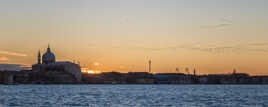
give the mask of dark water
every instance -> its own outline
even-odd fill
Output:
[[[40,107],[38,106],[47,107],[69,107],[73,106],[78,107],[146,107],[150,106],[155,107],[187,107],[191,106],[195,107],[198,106],[205,107],[209,106],[220,107],[248,107],[246,106],[255,107],[263,107],[268,106],[268,85],[10,85],[8,86],[4,85],[0,85],[0,107],[17,107]]]

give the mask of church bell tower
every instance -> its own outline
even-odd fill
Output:
[[[39,49],[38,56],[38,64],[41,64],[41,54]]]

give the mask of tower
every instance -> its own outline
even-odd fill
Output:
[[[194,76],[196,76],[196,69],[194,67]]]
[[[186,71],[188,75],[190,74],[189,69],[187,66],[185,69],[185,73]]]
[[[176,68],[176,72],[179,73],[179,68]]]
[[[41,64],[41,54],[39,49],[38,56],[38,64]]]
[[[235,73],[237,72],[235,68],[233,70],[233,74],[237,74]]]
[[[152,73],[151,69],[152,71],[151,66],[152,61],[150,59],[149,61],[149,73]]]
[[[48,44],[47,52],[51,52],[50,45]]]

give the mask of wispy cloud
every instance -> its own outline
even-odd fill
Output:
[[[0,62],[7,62],[8,60],[8,58],[3,56],[0,56]]]
[[[151,47],[137,46],[127,46],[123,48],[140,50],[149,51],[159,51],[172,50],[176,50],[180,48],[182,48],[182,46],[176,46],[162,47]],[[120,47],[122,48],[124,47]]]
[[[13,52],[7,51],[1,51],[0,49],[0,54],[4,55],[17,56],[23,57],[28,56],[26,54]]]
[[[254,43],[252,44],[246,44],[230,45],[216,45],[218,44],[212,45],[189,45],[185,47],[183,48],[185,49],[189,49],[191,50],[202,51],[216,53],[228,53],[245,52],[268,52],[268,44],[264,43]]]
[[[20,64],[0,64],[0,71],[15,71],[29,69],[26,65]]]
[[[221,22],[218,24],[211,25],[201,26],[201,28],[221,28],[229,26],[233,24],[233,21],[229,19],[225,18],[221,18],[219,21]]]
[[[208,45],[202,44],[187,44],[174,46],[162,47],[154,47],[136,46],[128,46],[124,48],[130,49],[134,49],[148,51],[175,51],[181,49],[191,50],[195,51],[199,51],[215,53],[230,53],[247,52],[268,52],[268,43],[251,43],[249,44],[238,44],[228,45],[212,44]]]
[[[187,44],[182,44],[166,46],[158,46],[160,47],[152,46],[134,45],[116,45],[104,46],[107,47],[117,49],[137,50],[155,52],[166,51],[174,51],[183,50],[198,51],[214,53],[231,53],[250,52],[257,52],[268,53],[268,43],[250,43],[232,44],[217,44],[199,43],[191,43]],[[93,47],[97,47],[99,46],[95,46]]]
[[[201,26],[201,28],[220,28],[225,27],[230,25],[231,24],[223,23],[221,24],[213,25]]]
[[[233,24],[233,21],[229,19],[225,18],[221,18],[220,21],[231,24],[232,22]]]
[[[204,46],[200,45],[198,46],[192,45],[194,46],[190,46],[183,48],[186,49],[200,51],[208,52],[217,53],[222,53],[231,52],[235,52],[239,50],[241,50],[241,49],[235,46]]]

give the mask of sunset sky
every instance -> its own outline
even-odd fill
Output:
[[[86,67],[90,69],[107,72],[113,70],[121,72],[141,72],[148,71],[148,60],[152,59],[152,68],[153,72],[174,72],[177,66],[183,73],[186,66],[191,69],[196,68],[198,74],[219,73],[231,73],[234,67],[239,72],[249,73],[253,75],[268,75],[268,0],[2,0],[0,4],[0,64],[16,64],[31,65],[37,62],[37,54],[39,49],[43,53],[45,52],[48,44],[50,44],[52,51],[55,53],[57,61],[68,61],[79,60],[82,67]]]

